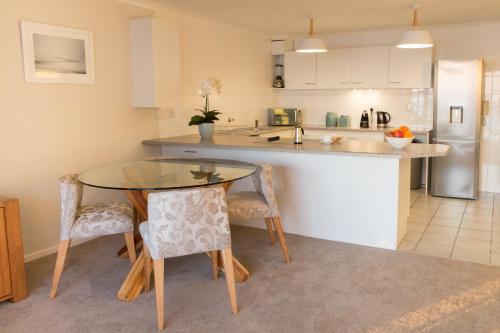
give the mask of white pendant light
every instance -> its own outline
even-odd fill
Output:
[[[417,11],[420,7],[419,5],[412,5],[411,7],[413,10],[413,20],[411,28],[403,32],[400,37],[397,46],[399,48],[406,48],[410,49],[421,48],[428,48],[433,47],[433,43],[431,35],[429,31],[422,29],[418,26],[418,22]]]
[[[295,51],[301,53],[318,53],[327,52],[326,43],[322,38],[314,36],[314,16],[310,16],[309,34],[308,36],[297,41],[295,45]]]

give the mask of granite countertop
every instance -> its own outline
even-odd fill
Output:
[[[447,145],[435,144],[411,144],[404,149],[395,149],[385,142],[346,140],[339,143],[329,144],[323,144],[318,140],[305,139],[302,145],[298,145],[294,144],[292,139],[282,139],[278,141],[268,142],[266,138],[244,135],[237,135],[215,134],[212,139],[201,139],[198,134],[145,140],[144,139],[143,144],[150,145],[155,145],[200,148],[208,148],[267,151],[304,153],[325,154],[346,155],[376,157],[397,158],[403,159],[412,158],[446,156],[449,148]]]

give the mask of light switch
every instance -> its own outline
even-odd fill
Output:
[[[158,119],[171,119],[175,118],[175,108],[173,107],[163,107],[158,109]]]

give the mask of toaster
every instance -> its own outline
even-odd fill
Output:
[[[268,124],[271,126],[295,126],[300,124],[301,110],[294,108],[268,108]]]

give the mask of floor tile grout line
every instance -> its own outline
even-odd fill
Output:
[[[456,233],[455,239],[453,243],[451,252],[449,257],[451,260],[454,251],[455,249],[456,242],[458,238],[458,235],[460,232],[464,217],[466,211],[469,204],[469,200],[467,200],[466,205],[465,205],[461,220],[459,226],[457,230],[457,235]]]
[[[420,242],[431,223],[431,222],[438,210],[440,208],[443,201],[442,197],[441,199],[438,205],[434,211],[432,215],[426,225],[426,227],[422,233],[422,234],[416,243],[412,251],[413,252],[414,252],[420,243]]]

